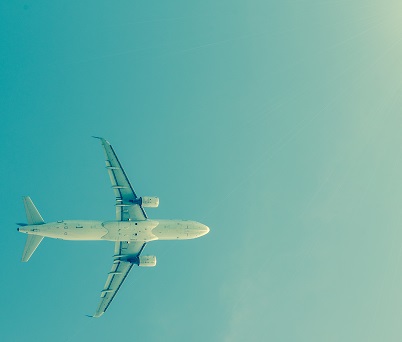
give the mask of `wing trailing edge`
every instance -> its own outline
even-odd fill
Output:
[[[106,282],[101,293],[101,299],[95,314],[91,317],[97,318],[103,315],[110,305],[130,271],[136,263],[132,261],[140,256],[146,244],[145,242],[127,242],[123,241],[115,243],[114,260],[111,271],[108,274]]]

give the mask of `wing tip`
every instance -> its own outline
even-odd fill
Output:
[[[101,140],[101,141],[104,145],[105,143],[109,145],[111,144],[105,139],[106,138],[96,136],[92,136],[92,138],[98,139]]]
[[[93,315],[90,315],[86,314],[85,316],[89,318],[98,318],[104,314],[104,312],[98,313],[98,312]]]
[[[93,315],[86,315],[87,317],[92,318],[98,318],[103,315],[104,312],[100,312],[102,313],[96,313]]]

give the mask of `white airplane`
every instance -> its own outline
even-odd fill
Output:
[[[110,143],[103,138],[95,137],[101,140],[106,157],[106,166],[116,198],[116,220],[103,222],[99,221],[79,220],[62,220],[46,224],[29,196],[23,197],[27,220],[27,224],[21,224],[17,231],[28,234],[22,257],[23,263],[28,261],[44,237],[68,240],[104,240],[115,241],[113,264],[106,281],[104,288],[101,292],[101,300],[95,314],[91,317],[100,317],[107,309],[117,293],[129,272],[134,265],[152,267],[156,265],[156,256],[145,256],[141,254],[147,242],[157,240],[181,240],[198,238],[208,233],[210,229],[205,225],[194,221],[180,220],[149,220],[143,207],[158,207],[160,200],[156,197],[138,197],[132,187]]]

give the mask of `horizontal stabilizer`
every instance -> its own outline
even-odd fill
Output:
[[[43,224],[45,223],[42,217],[29,196],[25,196],[23,198],[26,214],[28,226],[29,225]]]
[[[30,258],[40,243],[43,239],[43,236],[33,235],[28,235],[27,238],[22,257],[22,262],[27,262]]]

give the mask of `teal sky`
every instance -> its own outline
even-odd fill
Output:
[[[321,0],[125,1],[0,1],[0,60],[1,226],[0,254],[2,261],[0,341],[179,341],[372,342],[401,340],[402,294],[402,112],[401,93],[402,79],[401,2],[372,0],[325,1]],[[93,135],[106,137],[113,145],[138,195],[160,196],[160,208],[147,210],[150,218],[187,218],[210,225],[210,235],[191,241],[154,242],[147,245],[145,254],[155,254],[159,260],[156,269],[133,269],[105,316],[95,320],[84,316],[95,311],[103,284],[112,264],[113,242],[73,242],[45,239],[28,264],[20,263],[25,237],[17,232],[15,223],[26,220],[21,196],[30,195],[46,221],[73,219],[114,219],[114,198],[104,166],[104,157],[99,141],[89,138]]]

